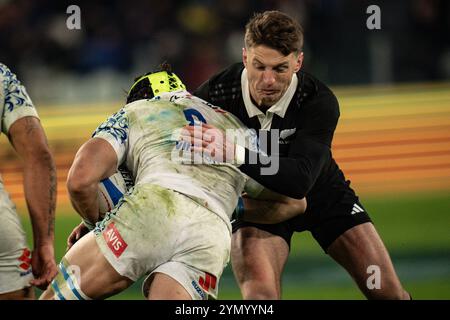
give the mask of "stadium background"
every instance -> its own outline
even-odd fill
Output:
[[[64,253],[66,237],[79,220],[68,202],[65,179],[76,150],[107,115],[121,107],[124,99],[124,90],[130,86],[134,77],[153,68],[163,61],[169,61],[191,90],[227,64],[240,60],[244,24],[255,11],[279,9],[297,17],[305,29],[305,68],[334,89],[341,105],[341,117],[334,141],[334,155],[357,191],[389,250],[403,284],[416,299],[450,299],[450,4],[445,1],[420,0],[402,1],[273,1],[244,1],[238,0],[204,1],[76,1],[55,3],[45,0],[1,0],[0,5],[0,60],[17,73],[35,102],[56,160],[58,172],[58,200],[56,220],[56,253],[58,261]],[[363,299],[348,275],[321,250],[308,232],[295,235],[283,280],[283,299]],[[3,135],[0,139],[0,171],[6,186],[17,205],[30,240],[31,230],[23,197],[21,165],[6,139]],[[220,299],[241,299],[229,266],[220,283]],[[381,30],[367,30],[366,25],[366,7],[375,3],[381,7]],[[69,30],[66,26],[66,7],[76,3],[81,9],[81,30]],[[138,283],[114,298],[122,299],[141,299]]]

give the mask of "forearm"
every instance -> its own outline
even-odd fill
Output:
[[[244,207],[242,219],[249,222],[265,224],[273,224],[285,221],[305,212],[306,208],[306,200],[304,199],[299,200],[295,199],[291,199],[284,201],[262,200],[243,197]]]
[[[79,189],[75,188],[69,188],[70,199],[73,207],[82,218],[83,219],[93,224],[95,224],[99,219],[98,194],[98,182],[94,182],[84,186]]]
[[[67,184],[67,188],[69,192],[70,199],[73,207],[82,218],[94,224],[99,220],[98,191],[98,185],[100,178],[95,173],[93,169],[89,164],[89,162],[84,155],[77,155],[74,164],[69,172]]]
[[[245,163],[239,167],[240,170],[264,186],[276,192],[292,198],[299,199],[303,198],[312,186],[311,171],[306,164],[305,164],[300,160],[292,158],[282,157],[276,158],[272,157],[270,162],[278,161],[278,169],[274,174],[268,175],[262,172],[263,169],[268,167],[262,163],[266,163],[267,159],[261,160],[264,157],[259,154],[247,155],[253,153],[246,148],[246,154]],[[251,158],[259,160],[255,163],[252,163]]]
[[[85,143],[79,150],[69,171],[67,182],[67,186],[69,193],[71,202],[74,208],[83,219],[93,224],[99,220],[98,189],[98,185],[101,180],[111,175],[116,171],[117,165],[117,156],[109,143],[102,139],[94,138]]]
[[[54,228],[57,186],[56,171],[53,159],[49,151],[45,151],[38,155],[34,160],[25,162],[24,169],[24,189],[27,205],[32,223],[34,243],[35,247],[40,245],[53,243],[54,237]]]
[[[292,144],[289,154],[283,157],[275,155],[269,156],[261,152],[256,152],[245,149],[245,153],[243,157],[244,163],[238,168],[243,172],[267,188],[278,193],[292,198],[299,199],[305,197],[312,187],[325,166],[331,160],[331,152],[329,146],[323,143],[316,142],[310,139],[302,138],[298,138]]]

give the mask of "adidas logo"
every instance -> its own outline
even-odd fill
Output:
[[[352,209],[351,215],[352,213],[352,215],[358,213],[364,212],[364,209],[363,209],[355,203]]]

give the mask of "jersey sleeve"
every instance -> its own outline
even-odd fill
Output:
[[[94,133],[93,132],[92,138],[100,138],[106,140],[112,146],[115,151],[117,155],[118,162],[118,166],[123,163],[126,158],[129,142],[129,122],[128,115],[124,108],[122,109],[110,117],[104,122],[98,126]]]
[[[38,118],[37,112],[25,88],[17,78],[17,77],[9,68],[0,63],[0,111],[4,111],[0,114],[1,118],[1,122],[0,126],[3,133],[8,134],[10,128],[13,123],[19,119],[24,117],[31,116]]]
[[[324,144],[330,147],[340,114],[339,109],[339,104],[336,97],[331,91],[327,91],[316,98],[309,108],[311,110],[305,115],[308,119],[304,128],[299,132],[299,136],[309,139],[319,143]]]

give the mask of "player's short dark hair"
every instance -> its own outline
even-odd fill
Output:
[[[286,56],[293,52],[298,53],[302,51],[303,43],[303,30],[299,23],[286,14],[279,11],[266,11],[262,13],[257,13],[250,19],[245,28],[245,44],[246,48],[260,45],[264,45],[273,49],[277,50]]]

